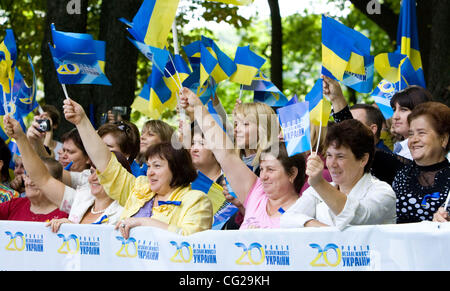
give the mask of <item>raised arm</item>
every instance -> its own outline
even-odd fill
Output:
[[[322,75],[323,81],[323,94],[329,97],[330,100],[332,104],[333,110],[335,113],[339,112],[345,108],[348,105],[342,92],[339,82],[330,78],[326,76]]]
[[[33,148],[18,122],[7,114],[4,118],[4,122],[6,133],[11,137],[15,139],[22,157],[22,159],[26,172],[32,181],[41,189],[45,189],[44,193],[49,200],[56,205],[60,206],[64,196],[65,185],[61,182],[51,176],[46,166],[39,156]]]
[[[249,192],[256,181],[257,177],[234,152],[234,146],[232,141],[217,123],[197,96],[192,91],[187,88],[183,88],[180,100],[181,105],[185,108],[191,106],[194,110],[194,117],[202,131],[209,148],[210,148],[219,163],[236,195],[241,203],[244,203]]]
[[[111,158],[111,152],[103,141],[97,133],[83,109],[82,106],[71,99],[65,99],[63,108],[66,119],[77,127],[84,146],[89,157],[97,169],[98,171],[102,172],[106,169]]]

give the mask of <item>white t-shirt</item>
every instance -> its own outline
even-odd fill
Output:
[[[280,223],[280,228],[294,228],[303,227],[307,221],[314,219],[330,226],[334,226],[341,230],[350,225],[396,224],[396,196],[390,185],[377,179],[367,172],[356,184],[347,196],[347,200],[344,208],[339,215],[335,215],[328,206],[321,198],[319,194],[311,187],[304,191],[301,197],[281,216]],[[331,185],[336,186],[332,182]]]

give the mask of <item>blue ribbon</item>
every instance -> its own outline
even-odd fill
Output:
[[[165,205],[172,205],[179,206],[181,205],[181,201],[158,201],[158,206]]]
[[[439,199],[440,197],[440,193],[438,192],[433,192],[435,193],[425,195],[421,203],[421,206],[426,206],[427,204],[427,200],[428,198],[435,199]]]
[[[105,213],[105,216],[104,214],[98,222],[91,223],[93,224],[97,224],[99,225],[103,223],[108,221],[108,217]]]
[[[63,169],[69,171],[70,171],[71,166],[73,165],[73,161],[72,161]]]
[[[285,213],[285,211],[281,206],[278,210],[278,212],[282,213],[281,214]]]

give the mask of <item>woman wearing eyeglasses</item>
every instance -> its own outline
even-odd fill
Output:
[[[187,235],[211,228],[213,217],[211,200],[202,192],[190,189],[190,183],[195,180],[197,174],[188,151],[182,148],[174,148],[171,144],[161,143],[153,145],[147,150],[145,155],[148,167],[147,176],[134,177],[123,168],[95,131],[81,106],[72,100],[67,99],[63,103],[65,118],[77,127],[90,157],[97,168],[97,174],[100,182],[110,197],[119,202],[124,208],[121,216],[121,220],[116,226],[125,238],[128,238],[130,229],[137,226],[151,226],[171,231],[183,235]]]

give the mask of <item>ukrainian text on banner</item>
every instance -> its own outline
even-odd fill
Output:
[[[190,270],[228,270],[232,271],[247,270],[263,271],[276,270],[449,270],[450,248],[450,224],[443,224],[428,222],[405,225],[359,226],[350,227],[341,232],[333,228],[318,228],[283,230],[207,231],[184,237],[165,231],[149,227],[140,227],[132,230],[130,238],[125,239],[111,226],[77,225],[63,225],[57,234],[51,232],[43,223],[1,221],[0,226],[0,270]]]

